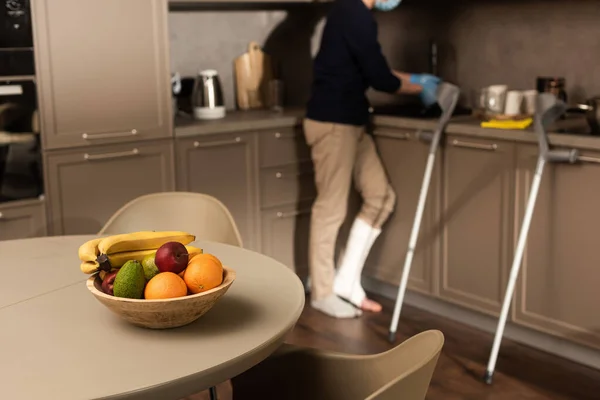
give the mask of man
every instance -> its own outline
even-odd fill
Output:
[[[390,185],[372,139],[365,131],[369,116],[369,105],[366,95],[367,88],[389,93],[418,94],[425,105],[435,104],[435,95],[439,79],[433,76],[409,74],[391,70],[382,54],[377,35],[377,25],[371,13],[372,8],[387,11],[396,7],[401,0],[336,0],[323,31],[320,48],[314,62],[314,79],[304,126],[306,141],[310,147],[315,170],[315,181],[318,194],[312,209],[309,252],[311,283],[311,306],[326,314],[338,318],[351,318],[361,315],[362,310],[381,312],[381,305],[367,298],[361,284],[362,269],[369,251],[394,207],[396,195]],[[335,277],[334,256],[336,239],[347,212],[347,200],[353,178],[363,200],[363,205],[353,224],[341,263]]]

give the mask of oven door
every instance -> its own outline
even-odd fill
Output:
[[[0,82],[0,201],[20,200],[37,197],[43,193],[40,141],[35,82],[31,80]]]

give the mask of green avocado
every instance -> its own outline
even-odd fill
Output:
[[[114,281],[113,292],[114,296],[119,297],[135,299],[142,299],[143,297],[146,281],[143,267],[141,263],[135,260],[129,260],[120,269],[116,276]]]

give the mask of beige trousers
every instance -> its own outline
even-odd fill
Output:
[[[380,228],[392,212],[396,201],[396,195],[391,187],[372,138],[365,131],[364,127],[321,122],[304,119],[304,132],[307,143],[311,148],[311,155],[314,166],[317,197],[312,208],[309,249],[309,264],[311,280],[311,293],[313,300],[319,300],[332,294],[335,271],[334,261],[335,245],[340,228],[346,217],[349,194],[353,178],[355,186],[361,195],[363,203],[358,216],[375,228]]]

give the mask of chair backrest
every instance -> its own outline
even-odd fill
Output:
[[[367,400],[389,400],[393,399],[414,400],[425,400],[432,376],[444,343],[444,337],[441,331],[435,330],[429,330],[413,336],[395,348],[374,357],[371,364],[372,372],[370,376],[372,380],[370,387],[374,390]]]
[[[116,234],[144,230],[172,230],[185,231],[196,235],[196,239],[218,242],[243,247],[243,243],[237,226],[231,214],[224,204],[215,198],[206,194],[183,192],[166,192],[141,196],[127,203],[113,215],[98,234]]]

